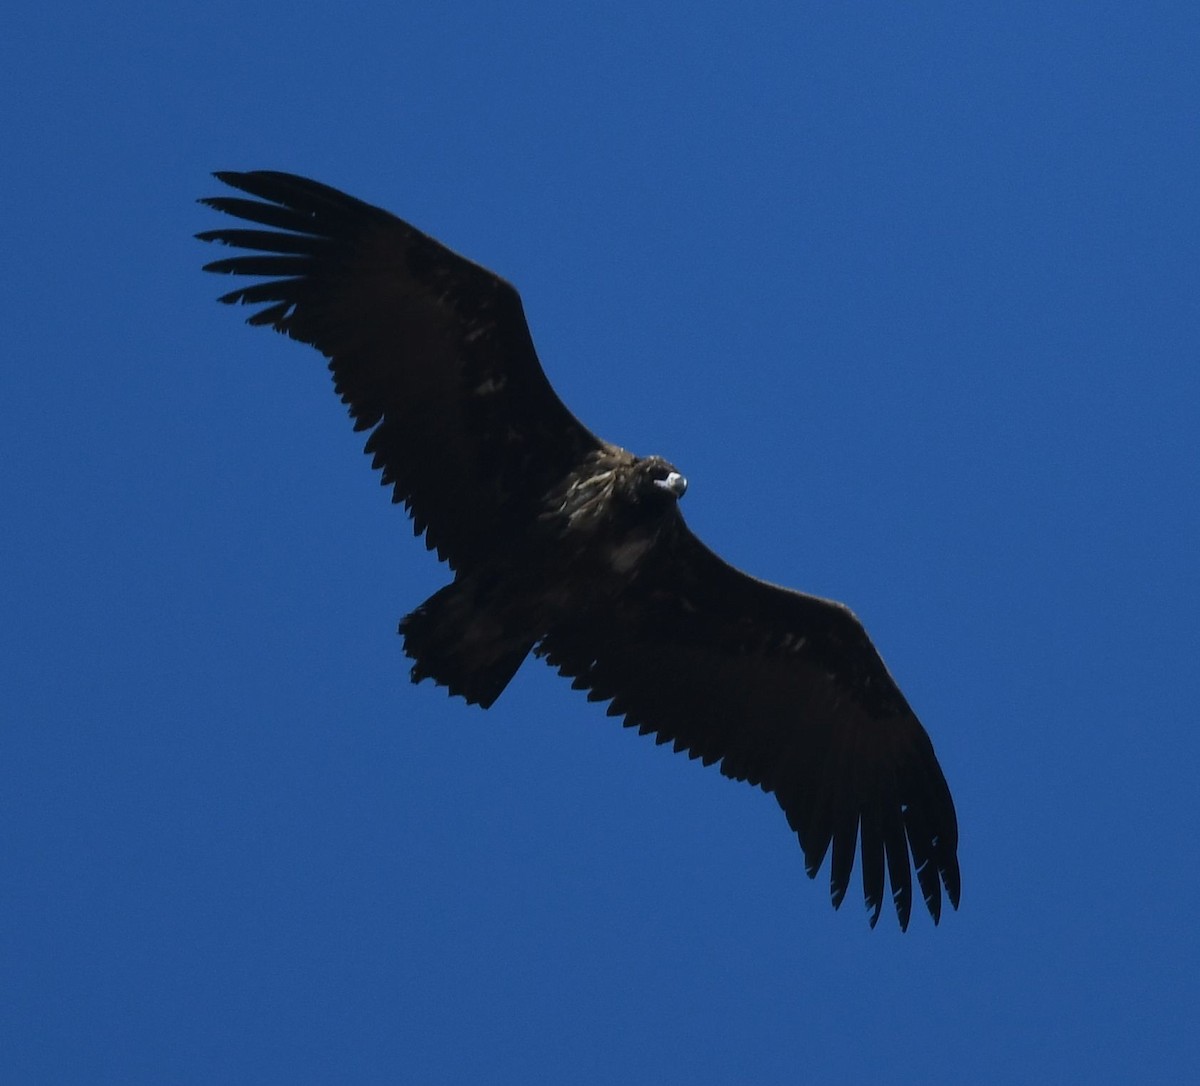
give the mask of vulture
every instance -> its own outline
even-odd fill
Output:
[[[245,224],[203,231],[196,237],[243,251],[204,265],[208,272],[252,278],[219,298],[258,307],[247,323],[270,327],[320,351],[376,470],[454,578],[403,619],[399,627],[414,682],[428,678],[483,709],[492,705],[531,652],[630,727],[775,796],[800,844],[807,873],[814,878],[829,852],[832,904],[843,903],[857,851],[869,923],[878,921],[887,881],[901,930],[910,922],[914,876],[935,925],[944,897],[957,909],[960,893],[956,809],[930,740],[855,615],[842,604],[767,583],[727,564],[690,531],[679,508],[688,484],[680,469],[660,456],[638,456],[593,434],[562,404],[541,368],[515,287],[386,211],[311,180],[278,171],[215,173],[215,178],[243,194],[208,197],[200,202]]]

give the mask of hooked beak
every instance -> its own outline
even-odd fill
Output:
[[[677,499],[681,498],[687,490],[687,479],[680,473],[672,470],[665,479],[653,481],[654,485],[669,492]]]

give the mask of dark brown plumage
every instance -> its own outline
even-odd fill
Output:
[[[677,505],[687,483],[672,465],[658,457],[640,458],[593,435],[560,403],[539,365],[517,293],[511,286],[390,214],[323,185],[287,173],[217,173],[219,180],[256,198],[214,197],[201,202],[257,225],[206,231],[197,236],[251,252],[206,264],[206,270],[265,278],[222,295],[221,302],[260,304],[248,323],[268,325],[324,353],[357,430],[370,430],[366,450],[426,541],[455,571],[455,579],[400,623],[415,682],[427,676],[484,708],[493,702],[532,650],[627,724],[775,795],[800,841],[809,875],[814,877],[832,844],[831,885],[835,908],[845,896],[859,839],[864,896],[874,926],[884,897],[885,867],[902,929],[910,918],[913,870],[935,924],[940,917],[943,890],[956,908],[960,889],[955,808],[930,741],[854,615],[842,605],[759,581],[722,561],[689,532]]]

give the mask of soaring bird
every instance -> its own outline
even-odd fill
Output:
[[[425,541],[453,571],[453,579],[399,623],[414,682],[428,677],[470,703],[490,707],[532,651],[627,725],[775,796],[800,844],[808,875],[815,877],[832,845],[830,880],[834,908],[845,898],[859,842],[862,886],[871,926],[879,918],[887,877],[901,929],[910,921],[913,870],[933,922],[940,920],[943,893],[957,909],[960,891],[955,808],[932,744],[855,615],[842,604],[764,582],[725,563],[689,530],[678,505],[688,486],[681,470],[660,456],[639,456],[595,436],[559,400],[539,363],[517,291],[500,277],[453,252],[392,214],[314,181],[279,171],[217,172],[217,179],[252,198],[224,194],[200,202],[251,225],[206,230],[197,237],[246,251],[205,265],[206,271],[257,278],[219,299],[259,306],[247,323],[269,326],[322,352],[357,430],[368,432],[365,450]]]

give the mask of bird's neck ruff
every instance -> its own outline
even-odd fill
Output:
[[[595,532],[605,525],[610,533],[618,535],[634,526],[660,521],[671,511],[686,489],[684,476],[659,457],[637,458],[622,450],[610,453],[598,453],[590,457],[547,496],[543,518],[564,521],[567,530],[583,529]]]

